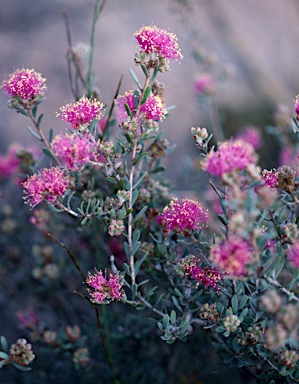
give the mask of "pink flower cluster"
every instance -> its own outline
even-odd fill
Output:
[[[61,119],[70,123],[73,129],[77,129],[81,127],[85,127],[89,125],[94,119],[100,120],[102,116],[102,110],[104,105],[96,99],[91,100],[84,96],[75,103],[68,104],[60,108],[61,114],[57,113],[56,117],[60,116]]]
[[[247,271],[246,266],[252,262],[252,251],[247,241],[241,238],[232,236],[227,240],[219,243],[212,246],[210,252],[210,260],[222,271],[231,277],[238,277],[247,275]]]
[[[145,26],[135,33],[134,35],[141,50],[148,54],[154,53],[161,57],[176,60],[182,59],[182,55],[179,48],[176,35],[165,30],[157,28],[154,24],[151,26]]]
[[[75,133],[71,135],[67,134],[63,136],[59,135],[55,137],[51,145],[56,155],[58,155],[70,170],[80,170],[87,164],[91,161],[98,161],[97,144],[92,135],[88,134],[82,135],[78,135]]]
[[[265,185],[273,189],[277,189],[279,186],[279,172],[275,169],[270,170],[272,171],[264,170],[263,170],[262,174],[262,178],[264,181]]]
[[[213,93],[215,87],[213,78],[208,74],[202,74],[195,79],[194,88],[195,93],[200,95],[201,94],[209,95]]]
[[[299,147],[292,148],[290,147],[284,147],[280,153],[279,158],[279,165],[282,166],[287,165],[295,170],[298,175],[299,173],[299,163],[298,159],[299,155]]]
[[[299,242],[297,239],[291,246],[286,253],[289,260],[292,266],[296,268],[299,268]]]
[[[257,160],[257,156],[252,145],[242,140],[230,140],[219,144],[218,151],[210,151],[206,158],[202,162],[202,169],[211,174],[219,177],[223,177],[226,174],[232,173],[237,170],[243,170],[247,168],[250,164],[255,164]]]
[[[90,295],[94,303],[108,303],[112,300],[121,300],[125,292],[122,289],[123,283],[118,275],[114,275],[110,274],[109,278],[104,277],[102,271],[99,271],[95,268],[96,273],[93,276],[89,271],[86,283],[95,290],[88,289]]]
[[[172,231],[178,233],[182,233],[186,235],[190,235],[190,232],[199,230],[206,226],[208,219],[208,215],[207,211],[200,203],[195,200],[187,199],[188,198],[179,199],[173,198],[170,203],[169,206],[165,207],[161,215],[157,216],[157,222],[164,227],[164,232],[167,234]]]
[[[16,157],[17,147],[17,145],[12,145],[8,148],[8,152],[4,155],[0,155],[0,177],[7,178],[8,178],[15,174],[19,171],[19,167],[21,163],[20,159]]]
[[[240,139],[250,144],[254,147],[255,150],[259,149],[262,145],[262,142],[261,133],[259,129],[253,126],[249,125],[250,126],[246,126],[244,130],[238,134],[236,135],[237,139]]]
[[[220,292],[220,288],[218,284],[224,276],[215,269],[216,268],[211,268],[207,266],[202,269],[200,266],[198,266],[194,255],[191,254],[181,259],[178,265],[178,270],[181,276],[180,270],[182,269],[183,277],[190,277],[197,281],[197,287],[201,283],[206,288],[212,287],[216,292]]]
[[[61,198],[67,190],[69,182],[63,171],[58,167],[53,167],[49,169],[44,169],[33,175],[28,178],[23,184],[25,190],[24,192],[26,196],[24,198],[26,203],[34,207],[44,200],[54,204],[58,203]]]
[[[146,102],[141,105],[140,109],[140,113],[143,119],[153,120],[157,121],[162,120],[167,112],[163,103],[161,99],[158,95],[150,95]],[[135,98],[134,91],[128,91],[123,95],[118,97],[116,101],[116,116],[119,123],[123,121],[128,118],[128,116],[125,107],[125,103],[128,106],[133,117],[137,112],[136,103],[138,107],[139,97],[135,103]]]
[[[17,97],[24,100],[29,100],[44,95],[44,92],[47,88],[45,84],[44,85],[45,80],[40,73],[35,72],[34,69],[17,69],[14,73],[10,74],[8,79],[3,81],[2,86],[3,90],[8,94],[13,97]]]

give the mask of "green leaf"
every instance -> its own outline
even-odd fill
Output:
[[[48,157],[53,158],[53,155],[51,151],[47,148],[43,148],[43,151]]]
[[[28,131],[33,135],[31,136],[34,136],[37,140],[42,141],[41,137],[29,126],[26,127]]]
[[[179,303],[176,297],[175,296],[171,296],[173,302],[177,309],[181,312],[183,312],[182,308]]]
[[[8,359],[9,357],[7,353],[0,351],[0,359]]]
[[[141,64],[141,67],[146,77],[148,76],[148,71],[145,65],[143,64]]]
[[[138,190],[136,189],[134,189],[132,195],[132,205],[133,207],[135,203],[138,196]]]
[[[135,190],[141,183],[147,174],[147,172],[145,172],[139,179],[135,184],[133,187],[133,190]]]
[[[171,312],[170,318],[172,326],[173,325],[176,323],[176,313],[173,309]]]
[[[145,103],[149,97],[151,93],[151,86],[149,86],[145,89],[144,93],[143,98],[141,102],[141,105]]]
[[[145,253],[141,258],[140,260],[136,261],[136,263],[134,265],[135,275],[138,275],[140,268],[142,264],[146,258],[147,257],[147,253]]]
[[[9,353],[9,350],[7,341],[5,337],[3,336],[1,336],[0,339],[0,341],[4,351],[5,352]]]
[[[132,114],[130,109],[128,105],[125,103],[124,105],[127,113],[130,118],[132,118]]]
[[[132,300],[134,300],[137,294],[137,290],[138,288],[136,283],[134,283],[132,287]]]
[[[50,128],[49,135],[49,143],[51,143],[53,139],[53,128]]]
[[[140,232],[141,231],[137,230],[134,232],[133,239],[133,245],[139,240],[140,236]]]
[[[143,157],[144,158],[147,154],[147,152],[144,152],[139,156],[137,158],[136,160],[135,158],[134,165],[137,165],[140,161]]]
[[[151,83],[154,81],[157,75],[158,71],[158,67],[155,67],[154,70],[153,74],[150,80]]]
[[[38,118],[37,123],[37,125],[39,128],[44,114],[42,113]]]
[[[238,314],[238,300],[236,296],[234,295],[231,300],[233,313],[236,315]]]
[[[136,255],[135,254],[139,249],[141,245],[141,243],[142,242],[138,241],[134,244],[132,251],[132,256]]]
[[[134,81],[140,90],[142,89],[141,85],[134,71],[130,68],[129,71]]]
[[[130,255],[128,243],[126,242],[124,242],[124,248],[126,255],[129,261],[130,258]]]
[[[164,315],[162,322],[163,324],[163,326],[166,330],[169,325],[169,317],[166,313],[166,315]]]
[[[163,166],[159,166],[155,168],[149,173],[157,173],[165,171],[165,167]]]
[[[138,221],[140,217],[144,214],[148,207],[149,206],[144,206],[140,211],[135,217],[133,223],[134,224]]]
[[[124,263],[123,266],[124,271],[128,276],[132,276],[131,275],[130,269],[127,263]]]

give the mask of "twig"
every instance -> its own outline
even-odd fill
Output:
[[[109,124],[112,114],[115,104],[115,100],[117,99],[121,85],[124,75],[124,73],[122,73],[118,84],[117,89],[113,98],[113,101],[110,108],[107,120],[104,128],[102,134],[103,132],[103,136],[104,136]]]
[[[290,297],[291,295],[291,299],[297,302],[299,302],[299,297],[295,296],[296,295],[292,292],[288,290],[284,287],[276,280],[270,277],[264,276],[263,274],[262,278],[266,280],[267,282],[276,287],[282,292],[286,294],[286,295]]]
[[[106,358],[110,368],[114,384],[120,384],[120,381],[117,379],[117,375],[115,369],[114,362],[112,358],[110,350],[106,343],[101,323],[101,321],[98,307],[90,300],[91,299],[80,292],[76,291],[74,293],[78,294],[80,296],[90,303],[94,309],[96,317],[97,327],[99,335],[104,351]]]
[[[75,257],[69,249],[61,242],[52,234],[50,232],[46,234],[54,241],[62,247],[67,253],[71,259],[74,265],[80,274],[84,282],[86,279],[86,278],[82,270],[77,262]]]

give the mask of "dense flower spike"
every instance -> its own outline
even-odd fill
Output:
[[[223,177],[226,174],[232,173],[237,170],[243,170],[250,166],[250,164],[255,164],[257,160],[257,156],[252,145],[242,140],[230,140],[219,144],[218,152],[211,151],[202,162],[202,169],[211,174],[219,177]]]
[[[207,266],[202,269],[200,266],[198,266],[194,255],[189,255],[181,260],[179,264],[179,268],[182,268],[184,273],[184,277],[189,277],[197,281],[197,285],[202,284],[206,288],[212,287],[216,292],[220,292],[220,288],[218,285],[222,278],[222,274],[218,272],[215,268],[211,268]]]
[[[7,153],[4,155],[0,155],[0,178],[6,178],[10,177],[14,174],[19,171],[19,167],[21,163],[21,161],[16,155],[18,147],[17,145],[11,145],[8,149]]]
[[[47,88],[44,83],[46,79],[42,78],[41,74],[34,71],[34,69],[17,69],[14,73],[10,74],[8,79],[3,81],[2,86],[3,90],[8,94],[13,97],[17,97],[24,100],[29,100],[35,98],[39,96],[43,96],[45,91]]]
[[[68,104],[60,108],[61,114],[57,113],[56,117],[60,116],[61,119],[66,121],[70,123],[73,129],[77,129],[81,127],[85,127],[89,125],[94,119],[100,120],[102,116],[102,110],[104,105],[96,99],[91,100],[84,96],[81,99],[74,103]]]
[[[164,119],[167,112],[165,107],[160,96],[156,95],[150,95],[146,101],[140,107],[140,114],[143,119],[149,119],[157,121]],[[125,106],[125,103],[128,107],[133,117],[135,116],[139,102],[139,97],[134,95],[134,91],[128,91],[123,95],[119,96],[116,101],[116,116],[119,123],[120,123],[129,117],[128,116]]]
[[[157,217],[157,222],[164,227],[164,232],[167,234],[172,231],[178,233],[182,233],[186,235],[190,235],[190,232],[199,230],[206,226],[208,218],[208,214],[206,209],[197,201],[185,198],[179,200],[175,198],[170,202],[169,206],[165,207],[162,214]]]
[[[75,133],[71,135],[67,134],[63,136],[59,135],[55,137],[51,145],[56,155],[58,155],[70,170],[78,170],[82,169],[85,165],[90,163],[91,161],[96,162],[98,159],[97,148],[97,144],[92,135],[88,134],[80,136]]]
[[[182,59],[182,55],[179,48],[176,35],[165,30],[157,28],[154,24],[151,26],[145,26],[135,33],[134,35],[141,50],[148,54],[154,53],[161,57],[176,60]]]
[[[59,202],[61,198],[65,193],[67,189],[69,182],[63,171],[57,167],[53,167],[49,169],[44,169],[33,175],[26,180],[23,185],[25,189],[24,193],[27,195],[24,198],[26,203],[34,207],[44,200],[50,202],[51,204],[55,204]]]
[[[231,236],[227,241],[223,241],[217,244],[212,245],[210,252],[210,259],[218,268],[229,276],[233,278],[247,275],[247,271],[246,266],[250,264],[253,260],[252,255],[252,251],[248,243],[244,239]]]
[[[32,345],[28,343],[26,339],[18,339],[16,343],[11,345],[9,359],[10,357],[10,360],[22,366],[25,366],[31,363],[35,358],[35,356],[32,351]]]
[[[93,302],[96,303],[108,303],[113,300],[121,300],[125,292],[122,289],[123,283],[119,275],[114,275],[110,274],[108,279],[104,277],[102,271],[99,271],[95,268],[96,273],[93,276],[89,271],[88,276],[86,283],[94,289],[94,291],[89,289],[88,290]]]
[[[273,189],[277,189],[279,186],[279,179],[278,181],[279,174],[276,169],[272,169],[271,171],[265,170],[263,170],[262,174],[262,178],[267,186]]]

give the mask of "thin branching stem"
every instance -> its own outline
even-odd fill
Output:
[[[40,136],[41,140],[47,149],[48,149],[52,156],[54,160],[57,165],[60,165],[60,163],[58,159],[54,153],[50,145],[43,132],[38,124],[31,111],[32,110],[28,110],[27,112],[29,117],[34,125],[34,126],[37,131],[39,136]]]

